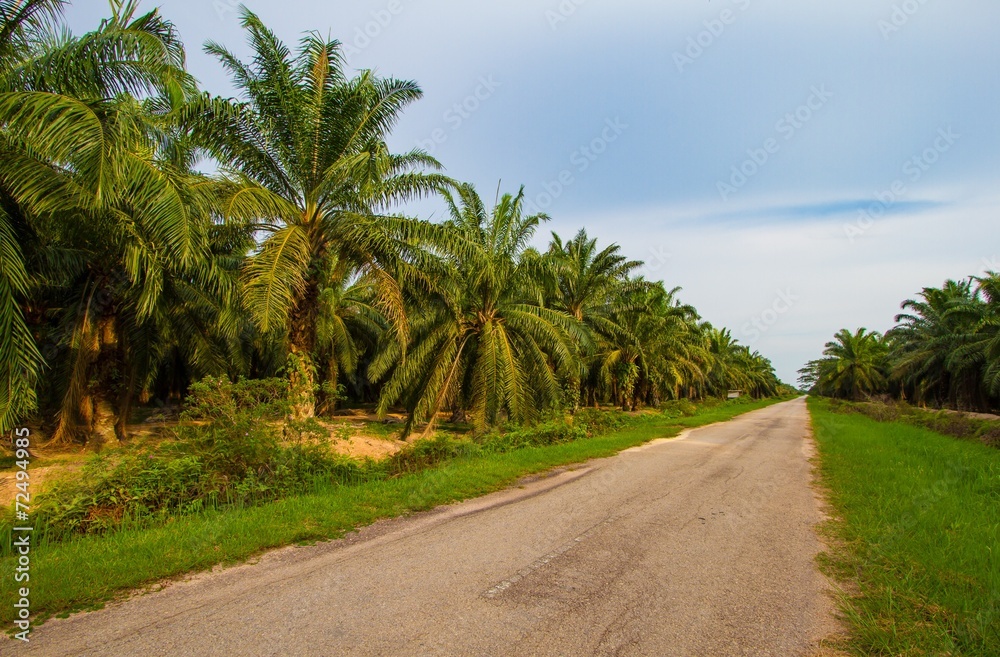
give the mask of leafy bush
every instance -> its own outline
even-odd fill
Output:
[[[58,483],[38,498],[36,512],[50,531],[57,529],[58,533],[97,532],[119,525],[126,521],[154,515],[157,511],[182,512],[199,498],[199,492],[213,488],[210,476],[197,456],[187,455],[166,458],[150,453],[137,452],[124,455],[115,463],[107,456],[95,455],[76,476]]]
[[[380,473],[385,476],[397,476],[429,468],[456,457],[473,455],[479,450],[478,446],[468,441],[458,440],[438,433],[434,438],[420,440],[379,464],[371,464],[369,468]]]
[[[204,427],[187,427],[178,431],[178,440],[164,443],[156,447],[136,447],[110,456],[96,455],[72,478],[58,482],[38,499],[37,513],[55,534],[100,532],[121,524],[138,523],[224,506],[261,503],[310,489],[319,481],[338,482],[358,479],[357,465],[348,459],[333,455],[323,446],[305,443],[284,445],[278,441],[275,430],[265,425],[213,423]]]
[[[520,448],[541,446],[564,443],[585,438],[589,435],[586,425],[575,423],[569,423],[563,420],[544,423],[533,427],[504,432],[489,433],[479,439],[479,443],[489,452],[500,453],[512,451]]]
[[[244,414],[261,419],[267,418],[277,420],[287,416],[291,408],[289,400],[289,382],[283,379],[265,379],[259,380],[241,379],[234,383],[225,377],[208,377],[191,385],[182,417],[186,419],[206,419],[210,420],[231,419]]]
[[[671,418],[688,417],[695,415],[697,411],[697,406],[690,400],[684,399],[665,402],[661,405],[660,410],[666,416]]]
[[[1000,448],[1000,422],[994,422],[989,426],[984,427],[976,434],[980,441],[989,446],[997,448]]]
[[[496,430],[479,437],[478,442],[487,450],[493,452],[504,452],[522,448],[564,443],[614,432],[656,421],[657,416],[649,414],[631,414],[618,410],[588,409],[581,410],[571,418],[558,418],[530,427],[515,427],[502,430]]]
[[[417,442],[382,462],[360,462],[331,453],[328,446],[329,431],[314,421],[288,422],[288,387],[285,381],[240,381],[233,383],[223,379],[206,379],[194,385],[182,416],[187,422],[175,428],[169,438],[155,444],[136,444],[92,457],[79,473],[54,485],[36,499],[36,512],[48,540],[60,540],[73,534],[99,533],[118,527],[168,522],[172,517],[220,507],[258,504],[332,485],[354,484],[424,470],[455,458],[483,453],[504,453],[523,448],[566,443],[655,421],[656,414],[635,415],[619,411],[583,410],[572,418],[558,417],[532,427],[509,427],[467,440],[441,435]],[[694,406],[689,402],[676,404],[670,408],[677,413],[693,413]]]

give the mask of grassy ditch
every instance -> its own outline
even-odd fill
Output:
[[[133,526],[125,524],[104,531],[64,536],[40,545],[31,553],[31,605],[38,621],[53,614],[97,606],[123,592],[181,574],[244,560],[265,550],[296,543],[333,539],[373,522],[479,496],[507,487],[522,477],[556,467],[608,456],[654,439],[677,435],[686,427],[708,425],[781,401],[775,399],[725,404],[640,417],[638,426],[615,429],[613,420],[608,433],[586,437],[576,434],[550,442],[553,427],[498,434],[456,447],[456,441],[439,440],[405,451],[393,462],[357,478],[355,483],[313,480],[313,490],[257,505],[234,505],[217,508],[203,507],[194,513],[168,515],[158,524]],[[0,557],[0,569],[5,585],[0,596],[0,622],[12,621],[14,586],[8,586],[14,575],[15,556]],[[532,445],[532,440],[551,443]]]
[[[858,414],[837,413],[829,401],[809,399],[820,456],[820,473],[838,517],[829,527],[834,547],[823,559],[828,572],[846,586],[841,605],[853,629],[846,648],[859,655],[1000,655],[1000,451],[976,442],[958,440],[905,422],[880,422]]]

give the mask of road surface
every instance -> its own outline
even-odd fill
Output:
[[[334,656],[387,655],[523,656],[646,655],[651,656],[812,655],[818,641],[835,630],[827,584],[813,561],[821,547],[813,530],[822,513],[811,487],[806,406],[799,400],[757,411],[727,423],[696,430],[679,439],[658,442],[473,501],[408,518],[379,523],[343,541],[271,552],[255,563],[203,574],[99,611],[48,622],[32,633],[30,646],[16,646],[16,654],[56,656]],[[0,641],[6,653],[15,642]]]

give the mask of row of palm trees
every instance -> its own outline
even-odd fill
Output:
[[[207,375],[246,377],[288,376],[298,417],[328,410],[345,397],[409,412],[407,431],[446,412],[483,428],[501,421],[528,422],[548,410],[609,402],[628,409],[681,397],[704,397],[739,388],[758,396],[774,394],[780,386],[769,361],[703,321],[670,290],[635,275],[641,263],[627,260],[614,245],[602,249],[583,231],[567,242],[555,235],[547,252],[530,246],[545,215],[527,215],[523,192],[504,195],[489,209],[474,189],[442,175],[440,164],[424,152],[392,153],[385,142],[404,109],[422,95],[416,84],[363,72],[350,77],[338,43],[310,33],[293,52],[246,9],[241,16],[253,57],[247,63],[219,44],[206,45],[230,76],[240,98],[221,98],[201,92],[185,68],[185,50],[172,24],[156,12],[140,13],[134,0],[114,0],[111,17],[83,36],[70,36],[61,23],[62,0],[0,0],[0,428],[6,430],[30,416],[41,418],[57,442],[122,439],[133,405],[180,397],[192,381]],[[431,195],[443,200],[451,214],[443,224],[414,219],[402,212],[407,202]]]
[[[823,358],[809,363],[800,373],[804,384],[818,394],[858,400],[877,395],[890,395],[920,404],[963,410],[987,411],[1000,408],[1000,274],[992,273],[959,281],[948,280],[941,288],[924,288],[917,298],[902,303],[903,313],[896,317],[897,326],[884,335],[864,329],[853,332],[842,330],[826,347]]]

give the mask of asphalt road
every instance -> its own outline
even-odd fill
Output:
[[[255,563],[204,574],[96,612],[50,621],[33,632],[29,646],[16,646],[15,654],[57,656],[192,656],[491,655],[646,655],[651,656],[810,655],[821,638],[835,630],[827,585],[813,563],[820,546],[813,529],[822,514],[811,487],[806,407],[801,400],[766,408],[726,423],[696,430],[679,439],[658,442],[486,497],[414,517],[380,523],[342,541],[272,552]],[[14,642],[0,641],[0,651],[10,653]]]

